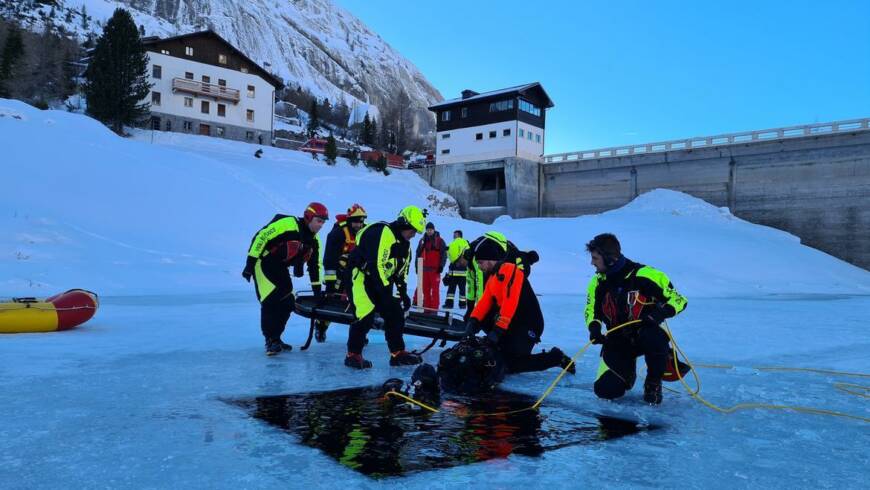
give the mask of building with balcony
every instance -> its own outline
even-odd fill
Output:
[[[143,42],[149,57],[148,69],[152,86],[148,101],[151,105],[150,129],[182,132],[228,138],[262,144],[272,144],[275,91],[283,87],[282,82],[214,32],[209,30],[161,39],[156,37],[144,38]]]
[[[429,110],[435,113],[437,126],[435,159],[437,164],[482,161],[512,157],[535,161],[539,161],[544,154],[546,110],[554,105],[539,82],[482,93],[464,89],[460,98],[444,101],[430,106]]]

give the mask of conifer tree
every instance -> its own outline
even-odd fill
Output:
[[[24,47],[21,33],[16,26],[11,26],[6,37],[0,59],[0,97],[5,97],[7,98],[11,96],[11,89],[6,86],[7,81],[11,80],[19,66],[19,62],[24,54]]]
[[[308,136],[311,138],[315,137],[316,132],[320,125],[319,117],[318,116],[317,101],[315,98],[311,103],[309,111],[309,119],[307,127]]]
[[[325,155],[327,164],[331,165],[335,165],[338,154],[337,144],[334,137],[331,133],[327,138],[327,142],[325,148]]]

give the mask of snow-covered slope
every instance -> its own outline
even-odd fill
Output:
[[[328,0],[244,0],[59,0],[43,3],[0,0],[0,12],[35,30],[41,30],[50,12],[54,12],[53,24],[82,35],[92,32],[101,33],[101,27],[119,5],[130,10],[137,24],[143,26],[147,35],[170,36],[211,28],[254,60],[294,85],[301,85],[320,97],[327,97],[334,103],[342,98],[362,119],[369,103],[374,104],[373,115],[402,90],[409,96],[414,113],[417,132],[422,133],[434,128],[434,119],[425,107],[443,98],[416,67],[352,14]],[[83,23],[82,10],[93,20]]]
[[[40,111],[18,101],[0,100],[0,141],[3,182],[0,211],[0,295],[42,295],[73,287],[84,287],[106,294],[132,294],[146,292],[211,292],[249,288],[239,276],[251,235],[277,212],[298,213],[312,200],[324,201],[334,214],[359,201],[368,209],[372,219],[388,220],[404,205],[415,204],[433,209],[433,220],[449,242],[453,229],[462,229],[470,239],[491,228],[505,232],[520,248],[538,250],[542,258],[531,277],[539,293],[583,293],[591,271],[583,244],[597,233],[614,232],[621,238],[626,256],[665,270],[688,297],[749,296],[760,294],[870,293],[870,273],[803,245],[792,235],[735,218],[728,211],[683,194],[661,190],[646,194],[621,209],[594,216],[514,220],[502,218],[490,226],[457,218],[450,197],[431,188],[412,171],[395,171],[387,177],[341,161],[332,168],[304,153],[265,147],[262,159],[253,158],[257,145],[199,136],[143,131],[130,140],[118,137],[90,118],[60,111]]]

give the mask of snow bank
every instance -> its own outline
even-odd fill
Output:
[[[299,214],[310,200],[324,201],[334,215],[359,201],[376,221],[392,219],[401,207],[411,204],[432,208],[433,201],[452,203],[452,198],[431,188],[411,171],[395,171],[387,177],[341,161],[332,168],[304,153],[265,147],[262,159],[253,158],[258,145],[185,134],[142,131],[128,139],[120,138],[87,117],[59,111],[40,111],[18,101],[0,100],[0,144],[4,177],[0,207],[0,295],[44,295],[75,286],[92,289],[102,294],[193,293],[249,289],[239,276],[251,235],[277,212]],[[621,238],[625,255],[668,272],[676,286],[689,297],[752,296],[761,294],[870,293],[870,273],[803,245],[792,235],[735,218],[727,211],[681,193],[658,190],[640,197],[625,207],[602,214],[567,219],[545,218],[514,220],[503,216],[491,226],[460,219],[450,207],[435,210],[433,220],[448,242],[454,229],[462,229],[470,240],[489,228],[504,232],[521,248],[538,250],[542,258],[531,277],[539,293],[582,294],[592,271],[583,245],[597,233],[612,232]]]

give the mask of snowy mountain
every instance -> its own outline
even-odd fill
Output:
[[[538,292],[581,294],[592,272],[583,246],[593,235],[607,231],[620,235],[628,256],[668,271],[677,286],[690,297],[798,293],[867,293],[870,289],[870,273],[805,246],[791,234],[739,220],[728,212],[685,194],[661,190],[646,194],[621,209],[593,216],[513,220],[503,216],[491,226],[458,218],[452,198],[430,187],[413,172],[400,170],[387,177],[341,161],[332,168],[304,153],[265,147],[262,159],[253,158],[257,145],[187,134],[141,131],[132,140],[117,137],[94,119],[60,111],[40,111],[18,101],[1,100],[0,105],[0,146],[3,150],[5,192],[0,193],[0,229],[11,232],[0,235],[0,295],[40,295],[71,287],[91,288],[105,294],[178,291],[226,291],[246,288],[238,276],[251,235],[276,212],[299,213],[311,200],[322,201],[336,214],[356,201],[366,206],[373,220],[389,220],[405,205],[416,204],[434,211],[433,221],[448,241],[454,228],[473,238],[491,227],[503,232],[523,249],[537,249],[542,258],[531,277]]]
[[[367,110],[375,115],[403,90],[410,99],[414,114],[414,127],[418,135],[434,129],[434,119],[426,107],[443,98],[418,69],[358,19],[329,0],[301,0],[285,1],[261,0],[55,0],[51,2],[37,2],[33,0],[0,0],[0,14],[13,19],[33,30],[41,30],[47,21],[83,37],[92,32],[99,33],[104,23],[119,5],[130,10],[136,22],[143,27],[146,35],[164,37],[211,28],[247,55],[294,86],[300,85],[319,97],[335,102],[343,99],[361,120]]]

